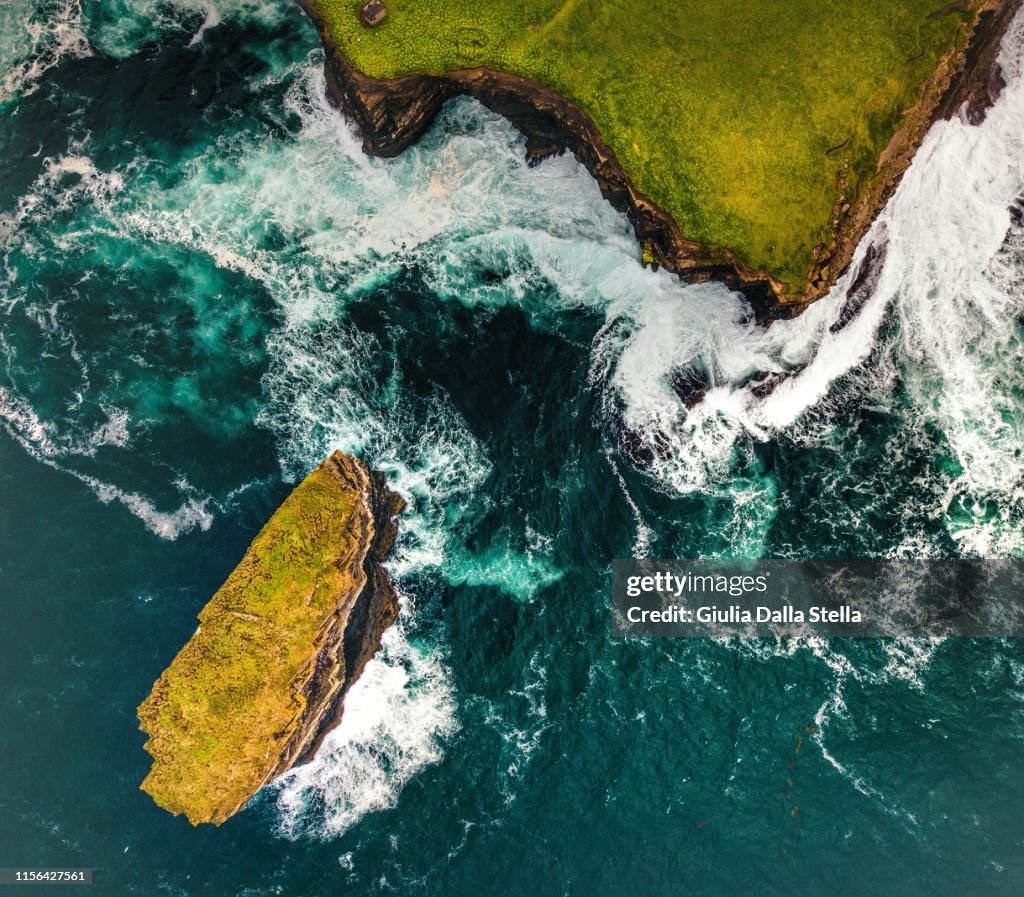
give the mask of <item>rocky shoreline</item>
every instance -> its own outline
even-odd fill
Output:
[[[382,564],[392,549],[404,500],[387,487],[384,477],[353,456],[335,452],[304,480],[269,521],[226,582],[199,614],[200,627],[160,677],[138,711],[140,727],[149,737],[145,747],[155,761],[141,787],[168,811],[185,814],[191,823],[221,823],[240,810],[261,787],[313,755],[329,731],[341,721],[345,695],[381,646],[383,634],[398,618],[398,597]]]
[[[718,280],[744,293],[761,319],[789,318],[826,293],[851,262],[856,247],[897,186],[931,124],[962,111],[972,121],[979,121],[997,96],[1002,82],[997,60],[1000,40],[1023,0],[964,0],[939,10],[936,14],[973,9],[975,17],[968,41],[944,59],[924,89],[920,103],[905,112],[903,124],[884,151],[875,176],[848,201],[842,195],[833,214],[834,233],[831,245],[816,247],[814,265],[804,285],[783,284],[765,272],[748,267],[728,248],[706,246],[686,238],[671,216],[638,191],[587,114],[553,90],[521,77],[484,68],[465,69],[441,76],[415,75],[383,80],[372,78],[354,68],[328,35],[324,22],[305,0],[297,0],[316,25],[326,53],[325,72],[330,97],[359,128],[367,154],[393,157],[423,136],[447,99],[466,94],[506,118],[527,137],[527,155],[531,163],[569,149],[596,179],[605,198],[628,217],[641,244],[644,263],[664,267],[691,282]]]
[[[303,698],[304,709],[289,736],[288,744],[262,784],[271,781],[297,764],[311,759],[328,733],[341,722],[345,695],[380,648],[384,632],[396,621],[399,610],[398,596],[382,564],[390,554],[397,534],[397,518],[405,506],[404,500],[389,489],[383,475],[370,469],[353,457],[336,452],[322,464],[330,467],[348,488],[359,491],[365,498],[371,527],[364,537],[369,539],[361,566],[364,582],[358,593],[339,595],[336,611],[324,624],[315,655],[303,675],[305,681],[296,683]]]

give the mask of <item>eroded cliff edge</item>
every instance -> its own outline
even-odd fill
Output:
[[[388,489],[383,477],[356,458],[336,451],[297,486],[256,537],[238,566],[199,614],[200,626],[155,684],[138,711],[141,729],[150,737],[144,747],[155,760],[141,787],[161,806],[174,813],[184,813],[191,823],[220,823],[241,809],[259,788],[313,754],[329,730],[340,721],[345,694],[379,648],[384,631],[397,619],[398,597],[382,565],[393,545],[404,500]]]
[[[900,126],[881,154],[874,174],[855,183],[837,182],[839,198],[833,210],[831,240],[815,247],[813,264],[803,283],[783,283],[764,271],[746,265],[731,249],[689,240],[669,214],[639,192],[587,113],[552,90],[529,79],[481,67],[460,70],[441,75],[415,75],[386,79],[371,78],[353,66],[333,41],[326,23],[307,0],[298,0],[318,29],[326,54],[325,70],[329,94],[362,133],[366,153],[394,157],[424,134],[447,99],[466,94],[505,117],[526,136],[528,157],[533,161],[569,149],[597,180],[604,196],[629,218],[641,244],[644,262],[665,268],[692,282],[716,279],[745,293],[758,313],[765,318],[791,317],[827,292],[851,262],[856,247],[897,186],[932,123],[961,113],[976,123],[998,95],[1002,82],[997,60],[1000,41],[1023,0],[961,0],[938,9],[932,15],[970,14],[966,37],[946,53],[923,88],[918,102],[902,112]],[[841,154],[842,144],[828,151]]]

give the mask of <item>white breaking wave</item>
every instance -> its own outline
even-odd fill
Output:
[[[0,249],[9,250],[20,240],[31,239],[25,232],[28,225],[44,222],[85,202],[91,202],[100,212],[109,209],[111,199],[125,187],[124,175],[120,172],[104,172],[98,169],[90,157],[84,153],[82,145],[73,145],[68,154],[42,159],[42,170],[28,191],[19,198],[16,208],[12,212],[0,213]]]
[[[658,537],[653,529],[647,524],[643,517],[642,511],[630,493],[624,477],[618,465],[618,460],[614,452],[607,450],[606,455],[609,466],[615,476],[624,497],[634,517],[636,532],[632,556],[637,559],[649,557],[652,541]]]
[[[66,470],[91,488],[103,503],[118,501],[142,521],[151,532],[162,538],[173,541],[180,535],[196,528],[206,531],[212,524],[213,516],[209,509],[212,499],[195,497],[190,486],[184,480],[177,483],[179,489],[186,497],[181,506],[172,512],[161,511],[146,497],[136,493],[128,492],[90,476],[71,470]]]
[[[365,456],[408,502],[400,530],[401,548],[389,567],[398,576],[444,563],[448,534],[471,503],[479,503],[478,491],[492,468],[483,449],[446,396],[437,392],[421,400],[407,394],[393,378],[382,384],[377,380],[377,365],[387,358],[378,340],[353,328],[330,323],[320,326],[297,321],[273,334],[269,341],[270,367],[263,380],[266,400],[256,420],[278,436],[286,477],[296,479],[336,448]]]
[[[221,14],[213,4],[209,4],[202,24],[190,40],[188,46],[193,47],[201,43],[207,31],[219,25],[222,21]]]
[[[161,511],[144,495],[127,491],[69,466],[65,459],[75,455],[92,455],[100,445],[124,446],[128,440],[127,415],[122,411],[112,409],[106,423],[87,438],[83,447],[56,435],[54,427],[41,421],[28,402],[0,385],[0,423],[8,434],[19,443],[26,452],[44,464],[74,477],[90,488],[102,503],[117,501],[142,521],[149,530],[159,537],[171,540],[195,528],[207,531],[212,524],[211,499],[198,497],[187,481],[180,479],[175,483],[184,500],[175,511]]]
[[[403,628],[408,615],[404,610],[399,622],[384,634],[382,649],[347,693],[342,721],[328,736],[312,761],[288,772],[273,784],[280,814],[279,830],[287,837],[338,837],[368,813],[393,808],[404,785],[425,766],[436,762],[443,756],[443,741],[456,732],[454,686],[436,650],[426,651],[410,642]]]

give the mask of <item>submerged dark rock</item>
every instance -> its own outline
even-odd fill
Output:
[[[658,458],[670,458],[672,451],[668,436],[660,430],[654,430],[647,434],[626,425],[621,413],[616,413],[611,420],[611,428],[620,451],[635,465],[640,468],[648,468]]]
[[[672,372],[670,379],[671,387],[684,406],[689,410],[693,408],[703,400],[711,386],[711,381],[707,374],[702,371],[694,369],[682,369]]]
[[[849,324],[858,314],[869,298],[874,294],[887,252],[887,243],[883,241],[871,243],[865,254],[847,292],[843,306],[836,320],[830,327],[830,333],[837,333]]]
[[[1012,225],[1017,228],[1024,227],[1024,196],[1017,199],[1010,207],[1009,211]]]
[[[789,374],[776,371],[759,371],[752,376],[746,385],[751,394],[760,399],[769,396],[776,388],[780,384],[789,376]]]
[[[653,463],[655,456],[653,449],[648,445],[640,433],[634,429],[623,427],[619,434],[619,446],[621,451],[631,462],[640,467],[646,467]]]

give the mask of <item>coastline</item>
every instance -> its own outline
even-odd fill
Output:
[[[997,97],[1003,83],[997,59],[1001,38],[1023,0],[979,0],[968,38],[945,56],[924,88],[920,102],[904,112],[904,121],[883,152],[875,174],[849,203],[842,194],[833,212],[832,244],[816,246],[814,263],[805,283],[797,289],[743,262],[732,250],[687,239],[672,216],[638,191],[589,115],[554,90],[523,77],[482,67],[459,70],[443,75],[410,75],[389,79],[371,78],[354,67],[328,34],[324,21],[306,0],[296,0],[315,25],[325,52],[325,74],[329,97],[357,125],[367,154],[393,158],[422,137],[446,101],[460,95],[470,96],[508,120],[527,138],[527,158],[531,164],[569,149],[597,181],[605,199],[628,217],[641,247],[643,263],[663,267],[690,282],[719,281],[744,294],[761,320],[791,318],[826,293],[850,264],[858,244],[899,183],[932,123],[964,111],[970,121],[977,124]],[[963,8],[965,4],[952,4],[935,14]]]

